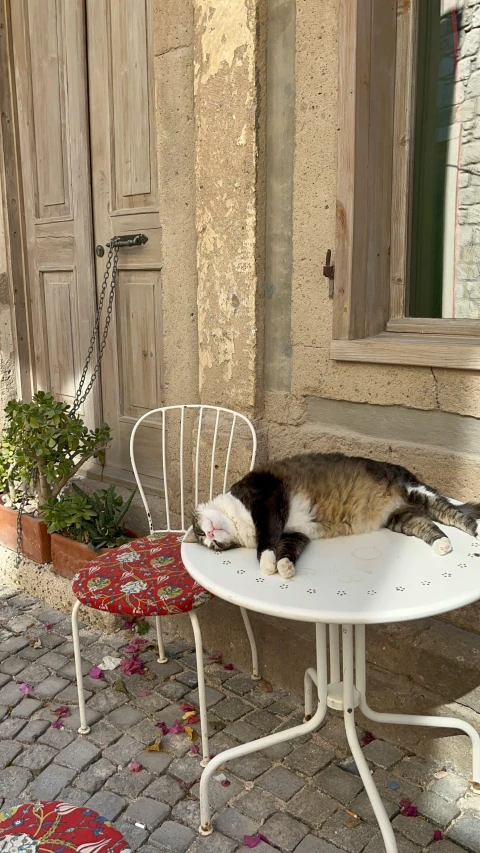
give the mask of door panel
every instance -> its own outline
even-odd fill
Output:
[[[155,124],[152,0],[87,0],[88,59],[94,224],[95,242],[105,245],[112,236],[140,232],[146,234],[148,241],[144,246],[120,250],[118,282],[110,334],[102,365],[103,416],[113,429],[114,439],[106,455],[105,477],[122,482],[131,478],[128,444],[133,423],[146,411],[162,404],[162,362],[163,352],[161,306],[161,231],[158,205]],[[157,430],[145,430],[142,440],[151,459],[158,457]],[[97,280],[101,282],[105,266],[105,257],[97,260]],[[154,479],[161,474],[158,465],[156,470],[149,469]]]
[[[11,4],[11,15],[23,187],[29,293],[31,308],[31,330],[34,365],[33,385],[35,389],[51,390],[57,397],[71,404],[79,380],[93,325],[96,300],[94,277],[92,219],[91,209],[84,2],[80,0],[15,0]],[[100,417],[100,396],[96,388],[86,402],[82,413],[90,427],[98,424]]]

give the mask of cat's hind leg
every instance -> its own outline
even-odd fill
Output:
[[[276,548],[277,568],[279,574],[283,579],[288,579],[294,576],[295,572],[295,563],[303,551],[310,540],[306,535],[296,532],[284,532],[281,536],[278,544]]]
[[[428,516],[425,511],[418,507],[410,506],[406,506],[397,510],[390,516],[385,525],[390,530],[419,538],[431,546],[436,554],[440,555],[444,555],[452,551],[452,547],[450,541],[435,523]]]

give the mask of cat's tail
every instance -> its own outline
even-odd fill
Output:
[[[434,520],[443,524],[457,528],[474,537],[478,537],[479,529],[478,521],[480,517],[480,503],[473,503],[455,504],[441,495],[433,489],[422,484],[407,485],[408,499],[409,503],[422,508]]]

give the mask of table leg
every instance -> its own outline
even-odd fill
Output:
[[[354,650],[353,629],[352,625],[342,626],[343,674],[343,709],[345,726],[347,738],[351,751],[379,825],[385,845],[386,853],[399,853],[395,839],[393,829],[382,801],[371,774],[356,733],[354,706]]]
[[[360,695],[360,710],[367,718],[380,723],[431,727],[456,729],[462,731],[468,735],[472,743],[473,757],[473,766],[472,777],[474,790],[480,793],[480,735],[473,726],[462,720],[454,718],[422,715],[411,715],[376,712],[369,707],[366,697],[366,663],[365,640],[365,625],[356,625],[355,630],[355,661],[356,673],[355,682]]]
[[[263,737],[249,743],[241,744],[220,753],[211,760],[203,771],[200,781],[200,804],[201,824],[198,832],[203,835],[209,835],[214,831],[210,821],[209,783],[213,774],[220,766],[229,761],[253,753],[282,742],[295,739],[315,730],[321,725],[326,714],[327,684],[327,667],[326,626],[322,624],[316,624],[316,663],[318,690],[318,703],[316,713],[309,721],[287,730]]]

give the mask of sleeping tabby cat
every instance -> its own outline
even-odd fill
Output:
[[[270,576],[277,571],[282,578],[291,578],[295,572],[295,563],[310,540],[370,532],[385,527],[393,531],[417,537],[431,546],[436,554],[443,555],[453,550],[450,541],[434,521],[455,527],[477,538],[477,521],[480,517],[480,504],[469,503],[456,505],[421,482],[409,471],[400,466],[359,457],[349,457],[339,453],[327,454],[311,453],[278,460],[257,467],[232,486],[230,491],[198,506],[195,510],[192,529],[187,533],[186,541],[196,541],[219,551],[241,546],[256,549],[262,572]]]

